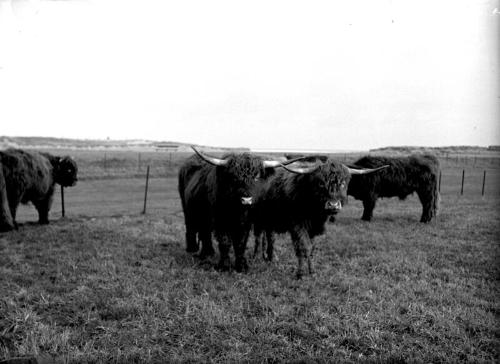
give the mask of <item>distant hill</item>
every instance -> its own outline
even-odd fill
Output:
[[[143,150],[148,151],[150,150],[176,152],[186,152],[191,151],[190,145],[198,146],[205,151],[221,152],[232,151],[249,151],[249,148],[233,148],[215,147],[168,141],[132,140],[113,140],[75,139],[44,137],[16,137],[0,136],[0,149],[13,148],[38,149],[76,149],[99,150],[103,149],[110,150]]]
[[[455,146],[433,147],[404,146],[389,146],[387,147],[372,149],[371,148],[370,153],[393,154],[401,154],[424,153],[430,153],[438,155],[451,155],[464,154],[469,155],[489,153],[493,153],[497,154],[499,150],[496,146],[483,147],[479,146]]]

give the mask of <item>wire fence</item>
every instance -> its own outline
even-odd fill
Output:
[[[56,149],[48,151],[56,155],[71,155],[77,163],[79,168],[79,179],[96,179],[129,178],[141,177],[145,175],[147,167],[150,167],[150,177],[161,177],[176,176],[179,168],[182,164],[193,153],[179,152],[153,151],[144,151],[88,150],[72,150]],[[438,155],[442,168],[475,169],[500,169],[500,153],[488,153],[484,155],[476,155],[470,154],[464,155],[447,153],[442,155]],[[364,153],[333,153],[325,154],[345,163],[352,163],[361,157],[368,154],[377,155],[389,155],[388,153],[378,152]],[[258,153],[263,156],[270,159],[283,158],[288,153]],[[289,155],[304,155],[316,153],[289,153]],[[213,155],[220,157],[224,153],[213,153]]]
[[[80,152],[75,158],[79,167],[79,183],[74,187],[65,189],[59,194],[55,194],[51,216],[83,216],[92,217],[147,213],[160,213],[182,215],[177,186],[177,174],[180,166],[191,153],[179,153],[151,152],[145,153],[123,152],[106,152],[98,155],[94,152],[85,153]],[[439,190],[443,196],[463,196],[483,198],[500,197],[500,166],[497,159],[472,157],[458,159],[450,157],[441,159],[442,170],[439,177]],[[18,213],[18,220],[37,220],[35,208],[23,206]],[[346,163],[353,162],[363,154],[337,154],[331,156]]]

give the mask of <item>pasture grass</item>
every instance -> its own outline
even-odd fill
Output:
[[[329,224],[325,235],[316,239],[315,275],[295,280],[296,259],[288,236],[279,236],[276,242],[276,261],[270,265],[259,258],[252,261],[249,273],[219,273],[213,269],[218,257],[202,263],[184,251],[184,226],[177,199],[166,200],[166,211],[155,210],[145,216],[134,212],[97,217],[82,212],[43,227],[26,222],[19,230],[0,235],[0,360],[20,356],[32,356],[50,361],[87,363],[104,362],[317,362],[497,362],[500,358],[500,265],[500,201],[498,197],[459,196],[445,191],[438,220],[430,224],[419,224],[420,206],[415,196],[403,201],[388,199],[379,201],[372,223],[361,222],[361,203],[352,199],[334,224]],[[167,182],[168,193],[175,194],[175,182]],[[250,241],[248,254],[254,249]]]

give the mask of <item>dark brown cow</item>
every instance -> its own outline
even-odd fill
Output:
[[[74,160],[69,157],[60,157],[51,155],[47,153],[30,152],[17,149],[0,150],[0,231],[6,231],[17,228],[16,213],[19,202],[24,204],[31,202],[38,211],[40,224],[49,224],[49,212],[52,202],[56,182],[62,186],[74,186],[77,181],[77,166]]]
[[[208,256],[214,253],[211,241],[212,231],[219,243],[220,261],[217,267],[221,270],[230,270],[229,249],[233,246],[235,257],[235,271],[246,271],[248,267],[245,255],[246,246],[251,225],[250,216],[250,209],[257,186],[264,180],[269,172],[268,168],[275,168],[281,165],[279,161],[267,161],[258,156],[247,153],[237,154],[229,154],[221,159],[209,156],[199,152],[194,148],[197,155],[189,158],[179,171],[179,192],[185,219],[186,231],[186,251],[191,252],[198,252],[198,237],[202,242],[201,256]]]
[[[362,219],[367,221],[371,220],[377,199],[381,197],[397,197],[402,200],[416,191],[422,205],[422,214],[419,222],[428,223],[436,216],[440,198],[438,188],[438,180],[440,171],[439,162],[435,156],[426,154],[401,157],[365,156],[355,162],[352,166],[358,168],[375,168],[385,164],[391,166],[377,174],[362,176],[354,176],[349,185],[348,194],[363,202],[364,209]]]
[[[267,260],[273,260],[273,249],[274,233],[290,233],[298,261],[297,277],[302,277],[306,272],[306,261],[309,274],[313,272],[312,256],[313,252],[313,238],[324,233],[325,224],[329,217],[338,213],[347,201],[347,187],[352,174],[365,174],[373,172],[386,167],[360,170],[348,167],[328,158],[325,162],[310,167],[298,168],[285,167],[288,171],[278,171],[266,181],[256,201],[254,208],[254,233],[256,237],[256,249],[263,243],[265,233],[267,240]]]

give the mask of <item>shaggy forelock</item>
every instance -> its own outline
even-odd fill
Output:
[[[236,179],[241,180],[253,179],[257,175],[263,171],[262,158],[246,153],[235,155],[235,154],[227,156],[228,163],[225,167],[228,173],[234,176]]]
[[[325,180],[331,183],[339,184],[343,181],[349,181],[350,175],[348,169],[342,164],[333,160],[329,160],[328,162],[320,166],[320,172]]]

